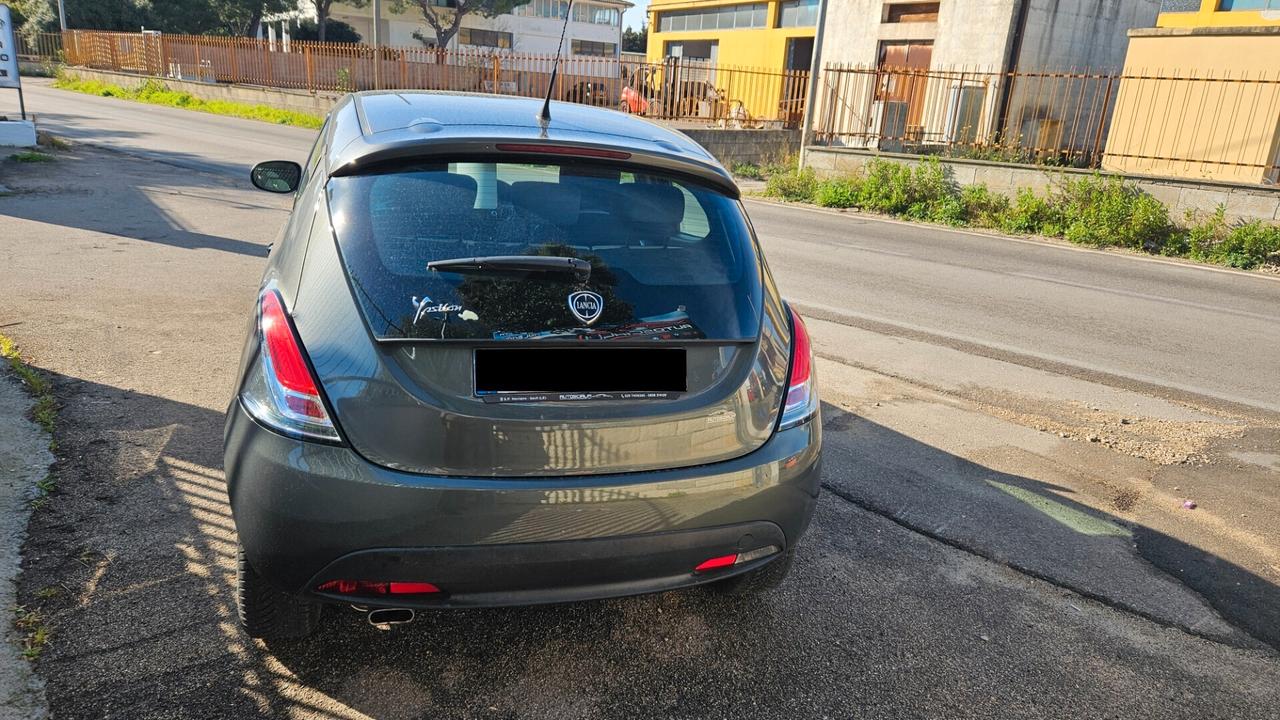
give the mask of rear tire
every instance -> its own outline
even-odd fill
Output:
[[[290,595],[274,587],[258,574],[247,561],[243,549],[237,546],[236,605],[241,626],[250,637],[268,640],[297,640],[311,635],[317,627],[323,606]]]
[[[731,597],[749,597],[759,595],[778,588],[785,580],[789,573],[794,559],[794,548],[788,548],[781,555],[760,568],[710,584],[709,589],[719,594]]]

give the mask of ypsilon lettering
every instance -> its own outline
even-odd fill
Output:
[[[463,309],[460,304],[452,303],[433,303],[431,298],[424,296],[420,299],[416,296],[412,298],[412,303],[416,310],[413,322],[416,325],[424,316],[434,313],[445,313],[461,311]]]

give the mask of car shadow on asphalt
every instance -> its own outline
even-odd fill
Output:
[[[19,601],[45,614],[55,637],[39,664],[58,717],[161,716],[186,707],[188,717],[238,717],[264,713],[329,715],[332,701],[374,716],[418,717],[430,707],[446,714],[515,716],[508,709],[556,702],[536,715],[565,717],[591,715],[590,708],[540,686],[536,679],[551,671],[568,688],[616,669],[621,675],[644,677],[650,663],[681,689],[660,701],[687,716],[703,715],[714,687],[728,683],[745,698],[760,677],[783,678],[812,659],[794,638],[818,628],[837,646],[886,624],[926,625],[926,617],[865,617],[855,629],[813,611],[852,606],[870,614],[957,612],[954,607],[895,607],[893,577],[922,571],[856,553],[876,541],[853,542],[865,526],[851,522],[832,495],[857,499],[858,485],[929,486],[945,503],[957,489],[937,484],[937,477],[978,478],[1012,488],[1013,504],[998,508],[1014,543],[1056,543],[1074,556],[1061,560],[1088,565],[1095,550],[1109,559],[1122,521],[1072,501],[1060,488],[987,469],[828,406],[826,484],[832,489],[801,549],[797,572],[779,593],[761,600],[733,601],[697,588],[654,596],[554,606],[428,613],[412,624],[386,633],[372,627],[355,610],[334,607],[324,615],[319,635],[300,642],[264,644],[247,639],[236,626],[233,596],[235,536],[221,471],[222,412],[75,378],[55,376],[55,392],[62,405],[58,432],[57,488],[31,520]],[[1244,581],[1254,590],[1238,607],[1259,635],[1280,604],[1280,587],[1166,537],[1162,540],[1186,561],[1200,563],[1224,589]],[[601,682],[595,702],[637,703],[636,689]],[[845,586],[847,572],[877,572],[882,582]],[[836,606],[810,604],[819,593],[838,597]],[[919,466],[897,465],[886,456],[924,460]],[[900,524],[910,517],[883,513]]]
[[[78,146],[69,151],[56,153],[57,161],[26,166],[0,159],[0,176],[13,194],[0,198],[0,215],[63,227],[73,228],[189,250],[206,249],[265,258],[268,248],[261,244],[199,232],[182,217],[190,209],[179,206],[186,198],[198,198],[234,209],[285,208],[272,204],[247,204],[224,193],[229,189],[244,189],[249,186],[247,169],[243,183],[237,183],[221,175],[183,167],[182,153],[155,153],[160,159],[147,159],[92,147]],[[48,202],[50,195],[61,198],[63,202]],[[109,175],[110,182],[103,183],[102,175]]]

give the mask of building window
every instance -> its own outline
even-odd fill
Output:
[[[612,57],[616,56],[617,46],[613,43],[579,40],[576,39],[572,41],[572,55],[578,55],[591,56]]]
[[[522,16],[552,18],[563,18],[568,6],[567,0],[532,0],[526,4],[516,7],[513,13]]]
[[[885,5],[884,10],[883,23],[937,22],[940,2],[911,2]]]
[[[618,11],[613,8],[587,3],[575,4],[573,8],[573,20],[579,22],[617,26],[620,21]]]
[[[785,0],[781,4],[781,10],[778,23],[778,27],[809,27],[816,26],[818,14],[818,0]]]
[[[1280,0],[1221,0],[1219,8],[1222,11],[1249,11],[1272,10],[1280,10]]]
[[[657,23],[660,32],[698,31],[707,30],[761,28],[766,27],[767,15],[767,3],[733,5],[696,10],[672,11],[659,13]]]
[[[467,45],[508,49],[512,47],[512,34],[508,32],[468,28],[464,27],[459,30],[458,36],[460,44]]]
[[[615,26],[621,26],[621,12],[616,8],[593,3],[575,2],[573,6],[573,21],[579,22]],[[526,4],[516,7],[512,13],[521,16],[563,19],[568,6],[567,0],[532,0]]]

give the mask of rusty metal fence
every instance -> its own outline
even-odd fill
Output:
[[[1274,182],[1280,172],[1280,72],[1241,75],[1176,72],[996,72],[974,68],[930,69],[828,65],[820,76],[813,137],[814,144],[987,160],[1112,169],[1126,172]]]
[[[190,81],[246,84],[309,91],[342,92],[373,89],[425,89],[480,92],[535,97],[545,94],[554,57],[477,49],[439,50],[422,46],[374,48],[365,44],[259,40],[250,38],[169,35],[158,33],[124,33],[75,30],[52,36],[41,48],[57,46],[63,60],[72,65]],[[630,58],[571,56],[562,59],[553,93],[555,99],[614,108],[659,119],[702,121],[730,127],[798,127],[803,116],[809,73],[719,65],[673,58],[656,64]]]
[[[58,33],[41,33],[30,39],[20,35],[16,35],[17,49],[17,54],[20,59],[34,61],[56,61],[61,59],[62,53],[62,35]]]

